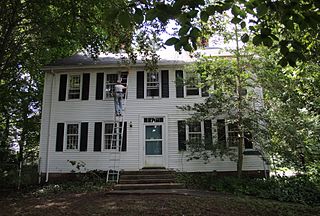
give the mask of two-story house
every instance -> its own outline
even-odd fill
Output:
[[[201,160],[194,160],[188,161],[185,141],[193,136],[212,137],[220,131],[224,131],[224,136],[228,136],[228,126],[224,124],[223,119],[213,119],[202,122],[195,126],[184,125],[185,120],[189,114],[180,110],[176,106],[201,102],[209,95],[194,86],[185,86],[177,85],[176,80],[185,77],[184,65],[190,61],[170,59],[160,59],[158,71],[146,72],[143,63],[139,61],[135,64],[127,65],[121,64],[120,60],[114,57],[100,57],[96,61],[83,55],[78,54],[45,67],[45,80],[44,87],[40,145],[40,170],[42,174],[46,174],[46,181],[52,175],[68,173],[74,168],[69,161],[82,161],[85,165],[85,170],[112,170],[116,162],[119,169],[124,170],[139,170],[145,167],[162,167],[184,172],[236,172],[236,162],[229,159],[212,158],[209,163],[205,163]],[[114,121],[114,105],[112,90],[118,78],[127,85],[127,97],[123,119],[124,123],[123,128],[121,151],[119,151],[112,141]],[[267,168],[259,154],[244,155],[243,171],[248,172],[259,173],[263,174]],[[249,144],[245,148],[250,149],[254,147]],[[114,159],[115,152],[118,152],[117,160]],[[213,122],[219,120],[219,125]]]

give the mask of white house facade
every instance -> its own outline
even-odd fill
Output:
[[[214,119],[202,122],[194,126],[185,126],[184,121],[190,116],[186,112],[179,110],[177,106],[202,102],[209,94],[193,86],[178,86],[175,80],[185,77],[184,69],[185,61],[159,61],[159,69],[155,72],[146,72],[143,63],[138,63],[134,65],[122,65],[117,59],[105,57],[94,61],[87,57],[80,55],[76,55],[45,67],[45,76],[40,143],[40,171],[47,176],[47,181],[51,174],[69,173],[76,168],[69,161],[81,161],[84,165],[82,170],[109,170],[114,168],[131,171],[138,170],[147,167],[162,167],[183,172],[236,172],[236,162],[229,159],[213,158],[207,164],[202,160],[188,160],[188,151],[184,142],[193,136],[210,137],[214,139],[218,136],[228,136],[228,128],[223,119]],[[123,131],[120,151],[112,142],[114,119],[114,101],[111,93],[114,85],[120,77],[127,86],[127,96],[123,118]],[[254,154],[244,155],[243,170],[263,173],[268,169],[260,155]],[[251,143],[246,146],[246,150],[255,149]],[[219,130],[224,132],[219,135]]]

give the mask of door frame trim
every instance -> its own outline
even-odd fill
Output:
[[[163,165],[166,169],[168,166],[168,119],[167,115],[163,114],[158,114],[152,115],[148,114],[150,115],[139,115],[139,144],[139,169],[141,169],[144,167],[145,159],[145,137],[144,139],[145,127],[144,118],[163,118],[163,120],[164,120],[162,124],[164,128],[163,129],[163,145],[162,147]]]

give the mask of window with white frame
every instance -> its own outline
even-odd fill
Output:
[[[146,91],[147,97],[159,97],[160,95],[160,83],[159,72],[147,72],[146,83]]]
[[[191,142],[199,142],[199,144],[202,140],[203,134],[202,123],[200,122],[191,122],[193,123],[188,123],[187,128],[187,139]]]
[[[68,99],[80,99],[81,89],[81,75],[79,74],[75,75],[70,75],[69,78],[69,84],[68,95]]]
[[[185,89],[186,89],[185,93],[186,91],[186,96],[199,95],[200,91],[199,87],[197,87],[197,85],[199,81],[198,77],[191,73],[186,73],[186,84]]]
[[[231,147],[237,147],[239,142],[239,132],[238,125],[235,123],[230,123],[232,124],[228,124],[228,146]]]
[[[218,119],[217,122],[218,140],[225,143],[228,147],[237,147],[239,142],[240,136],[240,131],[238,126],[236,122],[227,124],[225,124],[225,120],[223,119]],[[252,136],[251,132],[245,131],[244,134],[244,148],[247,149],[252,149],[253,147],[253,143]]]
[[[119,148],[121,143],[122,135],[120,134],[121,128],[120,130],[121,124],[122,123],[117,123],[120,124],[120,127],[118,127],[114,128],[114,124],[112,123],[105,123],[104,126],[104,149],[107,150],[116,150],[118,146]],[[116,131],[117,130],[119,131]],[[113,133],[114,132],[116,133]]]
[[[79,124],[75,123],[71,123],[73,124],[67,124],[66,131],[66,149],[69,150],[78,150],[79,146]]]
[[[117,143],[113,142],[113,123],[105,123],[104,132],[104,148],[105,150],[116,149],[116,144]]]
[[[106,84],[105,89],[106,89],[105,93],[106,92],[105,96],[106,100],[108,98],[113,98],[114,88],[115,90],[115,86],[117,83],[118,78],[119,80],[119,75],[117,74],[106,74],[106,82],[105,82]]]

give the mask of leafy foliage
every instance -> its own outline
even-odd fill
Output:
[[[189,188],[204,189],[222,192],[226,192],[241,195],[249,195],[267,199],[271,199],[288,202],[294,202],[312,205],[318,205],[320,202],[320,185],[319,176],[303,176],[283,177],[277,176],[266,179],[242,178],[241,179],[233,177],[219,177],[212,174],[196,173],[192,174],[188,173],[178,174],[177,180],[185,184]]]
[[[211,1],[207,2],[203,1],[182,1],[178,0],[174,1],[168,1],[165,3],[152,2],[148,10],[155,12],[152,17],[160,20],[166,22],[170,19],[175,20],[179,26],[180,30],[175,41],[170,40],[167,44],[173,45],[178,52],[182,48],[187,51],[197,48],[196,42],[198,37],[201,37],[204,32],[208,33],[206,24],[209,23],[211,29],[215,29],[219,16],[231,12],[231,24],[239,24],[244,29],[248,22],[251,35],[246,34],[242,35],[242,42],[248,42],[250,38],[255,46],[262,45],[270,48],[274,48],[281,51],[282,58],[279,63],[283,66],[289,65],[294,66],[297,61],[306,61],[307,57],[314,58],[317,54],[317,48],[319,48],[319,23],[320,21],[319,2],[310,0],[298,1],[294,0],[282,1],[260,1],[256,0],[250,1],[245,1],[241,0],[233,1],[226,0],[222,1]],[[210,33],[217,33],[214,30]]]

